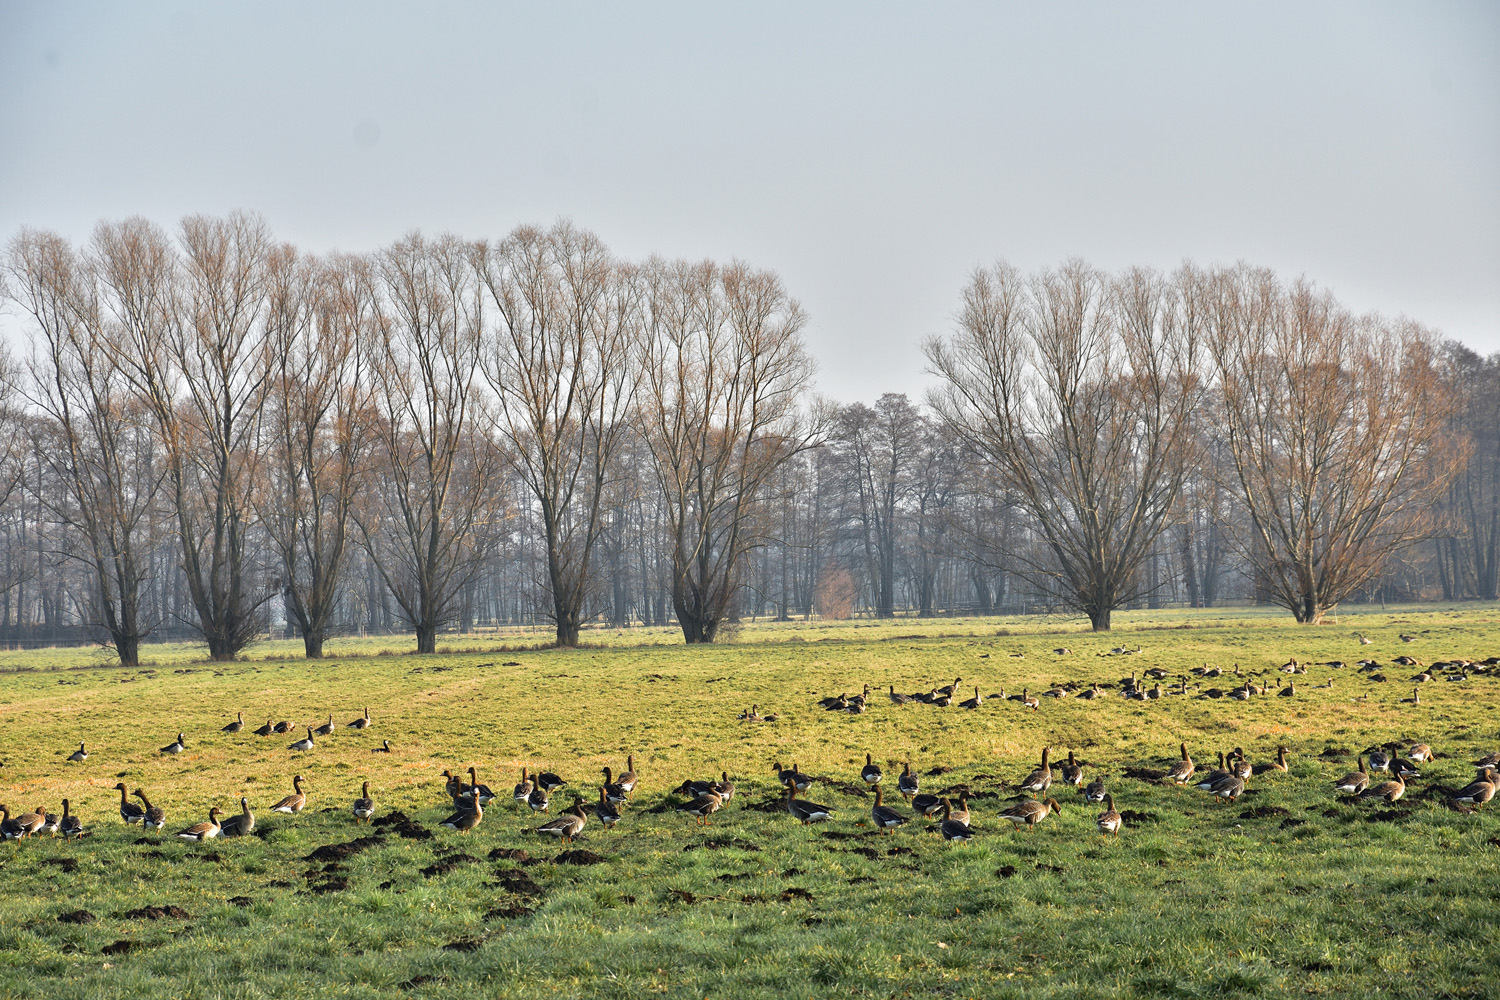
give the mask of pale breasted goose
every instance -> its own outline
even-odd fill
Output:
[[[468,769],[471,792],[484,806],[491,803],[495,797],[493,792],[488,785],[478,782],[476,768],[471,765]]]
[[[372,818],[375,811],[375,805],[369,793],[369,781],[363,781],[361,796],[354,801],[351,808],[355,822],[367,822]]]
[[[894,809],[883,804],[882,799],[883,790],[877,785],[875,789],[875,802],[872,808],[872,819],[876,828],[890,832],[908,821],[906,817],[901,815]]]
[[[633,755],[627,755],[627,770],[615,778],[615,782],[628,794],[633,793],[637,781],[637,777],[633,762]]]
[[[872,787],[877,786],[883,778],[883,771],[879,765],[875,765],[872,760],[872,754],[867,752],[866,759],[866,763],[861,771],[861,776],[866,785]]]
[[[256,825],[255,818],[249,807],[247,798],[242,796],[240,802],[242,810],[240,814],[229,816],[221,821],[221,837],[233,837],[246,836],[254,832]]]
[[[964,844],[973,838],[974,832],[967,823],[952,817],[952,811],[950,803],[945,798],[941,804],[942,819],[939,824],[939,832],[946,841]]]
[[[1013,824],[1013,831],[1024,825],[1030,831],[1034,830],[1037,824],[1047,817],[1052,811],[1061,814],[1061,809],[1055,798],[1049,798],[1043,801],[1031,800],[1022,800],[1003,811],[1000,816]]]
[[[1377,748],[1372,750],[1368,751],[1368,761],[1371,769],[1379,771],[1388,771],[1394,756],[1382,748]]]
[[[297,814],[305,807],[307,798],[301,786],[302,777],[298,775],[293,778],[294,792],[282,799],[272,806],[272,811],[285,814]]]
[[[124,783],[120,782],[114,788],[120,792],[121,800],[119,811],[122,820],[128,824],[135,824],[141,822],[145,814],[144,808],[128,800],[127,796],[128,790]]]
[[[736,788],[733,782],[727,776],[727,771],[721,771],[721,780],[715,783],[712,789],[714,793],[719,795],[723,803],[726,805],[732,800],[736,792]]]
[[[1105,799],[1106,809],[1097,816],[1096,823],[1101,832],[1107,836],[1112,835],[1117,837],[1123,825],[1121,814],[1115,808],[1112,795],[1106,794]]]
[[[18,820],[11,818],[7,806],[0,803],[0,838],[7,840],[13,840],[22,839],[25,834]]]
[[[334,725],[331,713],[326,723],[318,727],[312,731],[315,735],[325,736],[330,735],[334,730]]]
[[[134,790],[133,795],[141,800],[143,805],[142,822],[144,828],[158,833],[164,828],[167,816],[164,807],[153,805],[142,790],[138,788]]]
[[[527,804],[533,811],[545,813],[549,811],[550,799],[547,790],[538,784],[533,787],[527,798]]]
[[[711,815],[722,807],[723,800],[715,791],[706,791],[696,796],[693,800],[677,809],[678,812],[694,816],[696,824],[703,826],[709,825]]]
[[[601,769],[605,779],[601,792],[608,801],[616,805],[622,804],[628,801],[628,792],[613,777],[611,768],[606,766]]]
[[[304,739],[296,741],[288,745],[288,749],[295,751],[303,752],[312,750],[314,747],[313,733],[311,727],[307,727],[307,735]]]
[[[1181,758],[1170,767],[1165,777],[1178,784],[1186,784],[1192,777],[1195,771],[1195,766],[1189,755],[1184,742],[1180,746]]]
[[[81,837],[84,832],[81,817],[70,812],[70,803],[69,799],[62,799],[63,815],[59,824],[59,830],[66,840]]]
[[[1480,770],[1480,776],[1453,796],[1451,801],[1473,805],[1477,809],[1493,799],[1500,783],[1500,773],[1493,768],[1486,767]]]
[[[912,699],[907,694],[900,694],[894,691],[894,687],[892,684],[889,689],[889,698],[892,703],[898,706],[903,706],[909,703]]]
[[[595,808],[595,813],[606,830],[610,829],[621,819],[621,813],[617,804],[610,801],[606,796],[605,789],[601,787],[599,801]]]
[[[1076,760],[1074,750],[1069,750],[1067,762],[1059,766],[1059,776],[1062,783],[1078,787],[1083,784],[1083,768]]]
[[[84,742],[80,742],[78,749],[68,756],[68,761],[73,762],[82,762],[87,760],[89,755],[86,750]]]
[[[1082,791],[1086,801],[1093,803],[1099,803],[1105,801],[1107,793],[1105,783],[1102,775],[1093,781]]]
[[[1270,768],[1286,774],[1289,770],[1289,766],[1286,757],[1287,749],[1283,746],[1278,746],[1277,759],[1269,764]]]
[[[1041,765],[1027,776],[1020,785],[1022,791],[1031,792],[1038,797],[1049,788],[1053,780],[1053,772],[1049,765],[1049,756],[1050,748],[1044,747],[1041,758]]]
[[[1335,790],[1350,795],[1358,795],[1368,787],[1370,776],[1365,764],[1364,756],[1359,756],[1358,761],[1358,770],[1347,774],[1333,783]]]
[[[513,790],[513,800],[517,805],[525,806],[533,788],[533,783],[527,773],[527,768],[523,767],[520,781],[515,784]]]
[[[42,833],[46,833],[50,836],[55,836],[60,823],[60,817],[56,814],[46,812],[44,807],[39,806],[36,811],[43,815],[43,823],[37,832]]]
[[[912,773],[910,763],[906,761],[903,765],[903,772],[898,778],[897,787],[899,793],[909,801],[919,792],[920,778]]]
[[[1404,793],[1406,786],[1401,773],[1397,772],[1394,779],[1366,788],[1361,794],[1361,798],[1383,798],[1389,803],[1393,803],[1401,798]]]
[[[546,823],[537,829],[541,833],[559,837],[565,845],[569,845],[581,832],[587,821],[587,814],[580,801],[575,801],[569,811]]]
[[[368,707],[364,707],[362,717],[358,718],[347,724],[346,728],[353,728],[359,730],[363,730],[369,728],[373,725],[370,715]]]
[[[787,790],[787,811],[795,818],[799,820],[805,825],[811,823],[822,822],[831,819],[835,811],[829,807],[805,800],[800,800],[795,797],[799,789],[794,785],[788,785]]]
[[[956,809],[951,806],[951,800],[946,800],[949,804],[949,818],[953,819],[968,825],[970,824],[970,812],[967,800],[967,794],[965,793],[960,795],[960,803]]]
[[[442,821],[440,825],[464,834],[473,829],[483,820],[483,807],[476,796],[469,800],[465,806],[459,808],[451,815]]]
[[[911,801],[911,806],[915,814],[930,818],[942,810],[943,800],[938,796],[926,793],[914,795]]]
[[[1024,688],[1019,702],[1025,707],[1034,710],[1039,709],[1040,703],[1039,699],[1029,695],[1029,690]]]
[[[984,701],[977,686],[974,689],[974,696],[959,703],[959,707],[972,710],[979,708]]]
[[[212,807],[209,813],[209,818],[207,822],[199,823],[178,832],[176,836],[182,839],[196,841],[204,841],[212,839],[218,836],[222,829],[218,821],[221,811],[218,807]]]
[[[221,732],[232,734],[238,733],[242,731],[244,727],[242,712],[237,712],[237,719],[222,727]]]
[[[179,733],[175,741],[159,749],[159,753],[173,755],[182,753],[185,749],[185,739],[183,733]]]
[[[1436,758],[1430,746],[1424,743],[1417,743],[1410,747],[1406,755],[1412,760],[1419,763],[1425,763]]]

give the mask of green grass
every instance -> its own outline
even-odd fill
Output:
[[[1302,660],[1478,657],[1500,652],[1497,608],[1477,605],[1361,613],[1313,630],[1259,609],[1123,613],[1114,632],[1094,636],[1067,618],[749,624],[731,645],[687,650],[666,630],[596,631],[583,651],[485,652],[543,641],[541,631],[445,639],[450,652],[418,659],[391,637],[330,643],[335,659],[313,664],[294,659],[297,643],[264,643],[233,664],[206,664],[191,646],[151,646],[142,669],[112,667],[97,649],[0,653],[0,797],[13,808],[72,800],[91,830],[82,843],[41,840],[0,845],[0,995],[61,997],[443,995],[632,997],[981,996],[1492,995],[1500,915],[1500,817],[1448,810],[1439,791],[1468,781],[1472,756],[1499,748],[1500,678],[1423,684],[1421,706],[1402,705],[1412,670],[1389,666],[1385,685],[1321,666],[1297,678],[1298,697],[1237,701],[1173,697],[1160,702],[1045,700],[1037,713],[994,700],[977,711],[893,706],[880,695],[863,717],[822,712],[816,698],[870,686],[915,692],[962,675],[986,694],[1212,663],[1266,671],[1293,655]],[[641,778],[633,807],[613,834],[591,823],[578,846],[606,859],[589,867],[553,863],[561,848],[531,832],[539,821],[499,802],[467,838],[435,826],[447,812],[439,771],[475,763],[486,782],[507,792],[522,765],[558,771],[591,800],[602,765],[621,766],[632,752]],[[867,750],[893,775],[909,757],[929,790],[963,782],[976,789],[973,845],[951,848],[916,820],[891,837],[871,831],[857,772]],[[1107,843],[1076,792],[1034,834],[1012,834],[997,816],[1045,744],[1105,774],[1120,809],[1143,815]],[[1235,744],[1263,762],[1283,743],[1293,752],[1291,775],[1258,776],[1240,803],[1215,807],[1202,793],[1125,775],[1128,769],[1164,770],[1183,740],[1201,765]],[[1329,786],[1372,743],[1429,741],[1440,755],[1394,810],[1336,800]],[[170,833],[248,795],[265,836],[218,842],[137,844],[141,831],[118,822],[114,784],[123,780],[168,808]],[[334,864],[306,859],[318,847],[359,838],[346,809],[367,779],[381,814],[398,808],[435,835],[421,841],[386,832],[378,845]],[[808,829],[763,806],[776,795],[769,762],[794,760],[823,781],[813,795],[840,810],[836,822]],[[250,729],[272,716],[302,724],[349,721],[368,703],[376,727],[329,737],[307,756],[285,750],[291,738],[217,732],[240,709]],[[671,787],[723,770],[741,792],[706,831],[669,809]],[[310,809],[294,819],[268,813],[296,773],[306,777]],[[781,718],[768,725],[734,720],[752,700]],[[187,918],[133,919],[127,911],[171,904]],[[178,758],[155,753],[181,729],[190,749]],[[82,738],[93,756],[81,765],[65,761]],[[524,849],[532,862],[489,857],[497,849]],[[95,915],[92,924],[56,920],[78,908]],[[1136,656],[1095,655],[1139,643]],[[370,753],[386,737],[396,753]]]

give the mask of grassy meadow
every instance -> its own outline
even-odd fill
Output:
[[[72,649],[0,653],[0,798],[14,814],[71,799],[89,834],[73,844],[56,837],[0,844],[0,997],[984,997],[1495,996],[1500,936],[1500,808],[1466,814],[1446,806],[1446,793],[1470,781],[1471,758],[1500,749],[1500,672],[1421,684],[1420,705],[1405,704],[1415,671],[1390,662],[1500,655],[1500,608],[1423,606],[1349,615],[1309,629],[1262,608],[1117,614],[1115,631],[1096,636],[1069,618],[746,624],[733,643],[692,650],[667,629],[588,633],[589,649],[514,651],[545,638],[539,631],[441,639],[442,652],[409,656],[401,638],[329,643],[330,659],[298,660],[300,643],[264,643],[229,665],[204,662],[200,648],[157,645],[139,670],[112,666],[106,651]],[[1291,698],[1044,699],[1037,712],[994,697],[977,709],[895,706],[883,694],[924,691],[963,676],[959,695],[1039,692],[1065,681],[1110,683],[1159,666],[1175,678],[1193,666],[1275,672],[1290,657],[1313,663]],[[623,821],[612,832],[591,821],[569,860],[509,801],[521,767],[556,771],[570,784],[553,798],[553,816],[634,755],[639,784]],[[1031,833],[1014,833],[998,816],[1047,745],[1104,775],[1127,827],[1117,841],[1101,838],[1078,791],[1055,785],[1062,810]],[[923,791],[971,789],[975,840],[952,846],[916,818],[891,836],[870,827],[869,798],[858,777],[867,751],[893,784],[903,760],[922,776]],[[1343,801],[1330,784],[1377,744],[1429,742],[1438,755],[1396,804]],[[1185,741],[1201,769],[1241,745],[1256,764],[1290,750],[1290,774],[1258,774],[1236,804],[1158,779]],[[500,796],[471,835],[437,825],[450,811],[440,771],[473,765]],[[803,828],[781,809],[772,761],[795,762],[820,779],[808,795],[838,814],[831,823]],[[684,780],[729,773],[739,793],[709,827],[697,828],[670,792]],[[211,805],[236,812],[242,794],[256,811],[257,835],[200,844],[170,834],[205,818]],[[120,781],[168,809],[166,836],[124,826],[117,813]],[[348,813],[364,780],[381,817],[398,810],[410,821],[358,828]],[[864,715],[824,712],[818,699],[875,689]],[[286,748],[331,715],[340,729],[306,754]],[[307,811],[270,814],[300,774]],[[265,738],[250,734],[269,718],[294,722],[296,733]],[[775,723],[737,722],[744,707],[779,713]],[[1381,661],[1384,684],[1353,666],[1362,656]],[[367,705],[373,728],[344,728]],[[158,754],[182,730],[187,750]],[[243,710],[245,731],[219,730]]]

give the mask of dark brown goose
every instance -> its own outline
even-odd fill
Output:
[[[1123,825],[1121,814],[1115,808],[1112,795],[1106,794],[1105,799],[1106,809],[1096,817],[1096,824],[1104,835],[1117,837]]]
[[[145,815],[145,808],[129,801],[127,797],[128,788],[124,783],[120,782],[114,788],[120,792],[121,798],[119,812],[123,821],[132,825],[141,822]]]
[[[251,811],[246,797],[241,797],[240,802],[242,809],[241,813],[227,817],[221,821],[221,837],[233,837],[246,836],[254,832],[256,825],[255,817]]]
[[[788,785],[787,790],[787,810],[793,817],[798,819],[805,825],[812,823],[822,822],[831,819],[835,811],[830,808],[810,801],[796,799],[798,788],[794,785]]]
[[[143,827],[158,833],[165,827],[166,813],[163,807],[152,805],[142,789],[135,789],[133,795],[139,798],[144,806],[142,818]]]
[[[877,785],[875,789],[875,802],[872,808],[872,820],[876,828],[881,829],[889,833],[908,821],[906,817],[901,815],[894,809],[883,804],[882,799],[882,789]]]
[[[587,823],[587,814],[580,801],[576,799],[569,811],[537,828],[539,833],[560,837],[564,845],[570,845]]]
[[[369,781],[363,781],[361,796],[354,801],[351,808],[353,816],[357,823],[370,821],[375,811],[375,805],[369,791]]]
[[[222,732],[232,734],[238,733],[243,730],[244,724],[242,712],[237,712],[237,716],[236,720],[229,723],[220,729]]]
[[[62,799],[63,815],[59,824],[59,830],[65,839],[74,839],[82,836],[84,831],[81,819],[77,814],[70,813],[70,800]]]

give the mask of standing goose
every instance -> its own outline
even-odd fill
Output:
[[[326,723],[311,731],[317,735],[324,736],[330,735],[334,730],[334,725],[331,713]]]
[[[80,742],[78,749],[71,754],[67,759],[71,762],[81,762],[86,761],[89,756],[85,748],[84,742]]]
[[[903,766],[903,772],[898,778],[897,787],[899,793],[909,801],[919,792],[919,777],[911,772],[910,762],[905,762]]]
[[[365,706],[362,717],[358,718],[347,724],[346,728],[354,728],[358,730],[363,730],[369,728],[373,725],[370,715],[368,707]]]
[[[596,814],[606,830],[610,829],[622,818],[618,805],[609,801],[603,787],[600,791],[599,801],[595,809]]]
[[[872,820],[877,828],[890,832],[907,822],[907,818],[901,815],[893,808],[883,805],[882,800],[883,790],[877,785],[875,789],[875,802],[872,808]]]
[[[1236,801],[1244,791],[1245,780],[1236,774],[1231,773],[1226,776],[1201,782],[1195,787],[1213,794],[1216,803],[1222,800]]]
[[[472,800],[465,805],[461,806],[451,815],[442,821],[440,825],[464,834],[473,829],[480,823],[483,817],[483,807],[476,795]]]
[[[555,773],[549,771],[545,771],[535,775],[535,781],[537,785],[550,795],[558,789],[566,785],[568,783]]]
[[[721,771],[721,780],[715,784],[711,790],[720,796],[723,804],[727,805],[732,799],[736,792],[736,788],[733,782],[727,776],[727,771]]]
[[[1373,770],[1382,771],[1389,771],[1393,756],[1383,748],[1377,748],[1368,752],[1368,757],[1369,765]]]
[[[242,712],[237,712],[237,719],[222,727],[221,732],[232,734],[240,733],[244,727]]]
[[[883,772],[879,765],[873,764],[872,755],[867,751],[866,759],[866,763],[861,772],[861,776],[866,785],[872,787],[878,786],[883,777]]]
[[[1106,788],[1103,776],[1097,778],[1082,791],[1086,801],[1093,803],[1105,802],[1107,795]]]
[[[1185,784],[1191,779],[1195,771],[1195,766],[1189,755],[1184,742],[1180,746],[1181,758],[1168,771],[1166,776],[1174,782],[1180,785]]]
[[[601,792],[611,803],[617,805],[625,803],[628,799],[628,794],[624,787],[613,779],[612,770],[608,765],[601,769],[605,779]]]
[[[144,828],[159,833],[165,827],[166,813],[164,807],[152,805],[142,789],[135,789],[133,795],[139,798],[143,804],[142,823]]]
[[[121,817],[124,822],[131,825],[141,822],[145,815],[145,808],[127,800],[127,786],[121,781],[114,788],[120,792],[121,800],[119,811]]]
[[[533,784],[527,773],[527,769],[523,767],[520,781],[515,784],[513,790],[513,800],[517,805],[525,806],[533,788]]]
[[[372,818],[375,811],[375,805],[369,793],[369,781],[363,781],[361,796],[352,803],[352,814],[357,822],[367,822]]]
[[[923,793],[914,796],[911,800],[911,806],[915,814],[928,818],[932,817],[942,810],[943,800],[935,795]]]
[[[301,787],[302,777],[298,775],[293,778],[294,792],[273,805],[272,811],[287,814],[297,814],[305,807],[307,798]]]
[[[185,741],[184,734],[180,732],[177,736],[176,740],[166,746],[160,748],[159,752],[163,754],[175,755],[182,753],[185,749]]]
[[[314,746],[313,733],[311,727],[307,727],[307,736],[303,739],[288,745],[288,749],[303,752],[312,750]]]
[[[81,818],[76,814],[70,813],[70,803],[69,799],[62,799],[63,815],[59,825],[59,829],[65,839],[73,839],[82,836],[84,832]]]
[[[1385,798],[1388,803],[1393,803],[1400,799],[1404,793],[1406,787],[1404,779],[1400,772],[1397,772],[1394,780],[1384,782],[1368,787],[1361,793],[1361,797],[1380,798]]]
[[[470,780],[470,788],[474,797],[478,799],[482,805],[489,805],[496,797],[490,787],[477,781],[477,772],[475,767],[471,765],[468,769]]]
[[[221,815],[221,810],[217,807],[212,807],[209,813],[209,818],[207,822],[200,823],[178,832],[176,836],[182,839],[197,841],[206,841],[218,836],[222,829],[216,818]]]
[[[974,833],[967,823],[953,817],[950,803],[945,798],[941,804],[941,809],[943,818],[939,824],[939,831],[945,840],[965,844],[974,837]]]
[[[1473,805],[1476,809],[1481,807],[1493,799],[1497,790],[1497,783],[1500,783],[1500,773],[1493,768],[1488,767],[1481,769],[1479,777],[1454,795],[1451,801]]]
[[[633,762],[633,755],[627,755],[627,770],[621,774],[615,779],[617,784],[628,794],[633,793],[637,781],[637,777]]]
[[[971,710],[979,708],[984,701],[977,686],[974,689],[974,696],[959,703],[960,707]]]
[[[587,814],[579,801],[575,801],[569,811],[539,827],[538,832],[559,837],[565,845],[570,845],[587,823]]]
[[[1359,756],[1357,771],[1347,774],[1333,783],[1336,791],[1351,795],[1359,795],[1368,787],[1370,775],[1366,768],[1364,756]]]
[[[1002,818],[1012,822],[1014,831],[1024,825],[1031,831],[1052,812],[1061,813],[1061,808],[1054,798],[1049,798],[1044,801],[1026,800],[1017,803],[1000,814]]]
[[[970,823],[970,811],[967,800],[967,793],[960,794],[960,803],[958,808],[952,808],[950,800],[949,818],[954,819],[967,825]]]
[[[1043,748],[1040,767],[1031,772],[1020,786],[1022,791],[1031,792],[1039,798],[1049,788],[1053,780],[1053,774],[1049,764],[1049,747]]]
[[[676,811],[694,816],[696,825],[703,826],[709,825],[709,817],[721,808],[723,800],[715,791],[705,791],[683,806]]]
[[[787,787],[787,811],[805,825],[811,823],[822,822],[831,819],[835,811],[828,807],[806,800],[799,800],[795,797],[798,791],[794,784]]]
[[[247,836],[255,830],[255,818],[249,807],[247,798],[242,796],[240,802],[242,810],[240,814],[229,816],[221,822],[221,836],[230,837]]]
[[[1075,760],[1074,750],[1069,750],[1067,762],[1059,766],[1059,776],[1062,783],[1078,787],[1083,784],[1083,767]]]
[[[20,839],[25,835],[18,820],[11,818],[7,806],[0,804],[0,838],[7,840]]]
[[[1107,836],[1111,835],[1118,837],[1123,824],[1121,815],[1115,808],[1112,795],[1106,794],[1105,799],[1106,809],[1097,816],[1096,823],[1101,832]]]
[[[45,811],[44,807],[39,806],[36,811],[43,815],[43,823],[38,832],[50,834],[49,835],[54,837],[60,825],[60,819],[57,815]]]
[[[956,677],[952,684],[941,687],[935,689],[935,693],[951,697],[958,691],[958,685],[962,682],[962,677]]]
[[[275,727],[269,718],[266,724],[253,730],[253,734],[263,737],[267,737],[275,732]]]
[[[534,812],[548,813],[550,802],[550,798],[546,789],[537,783],[529,793],[526,802]]]

